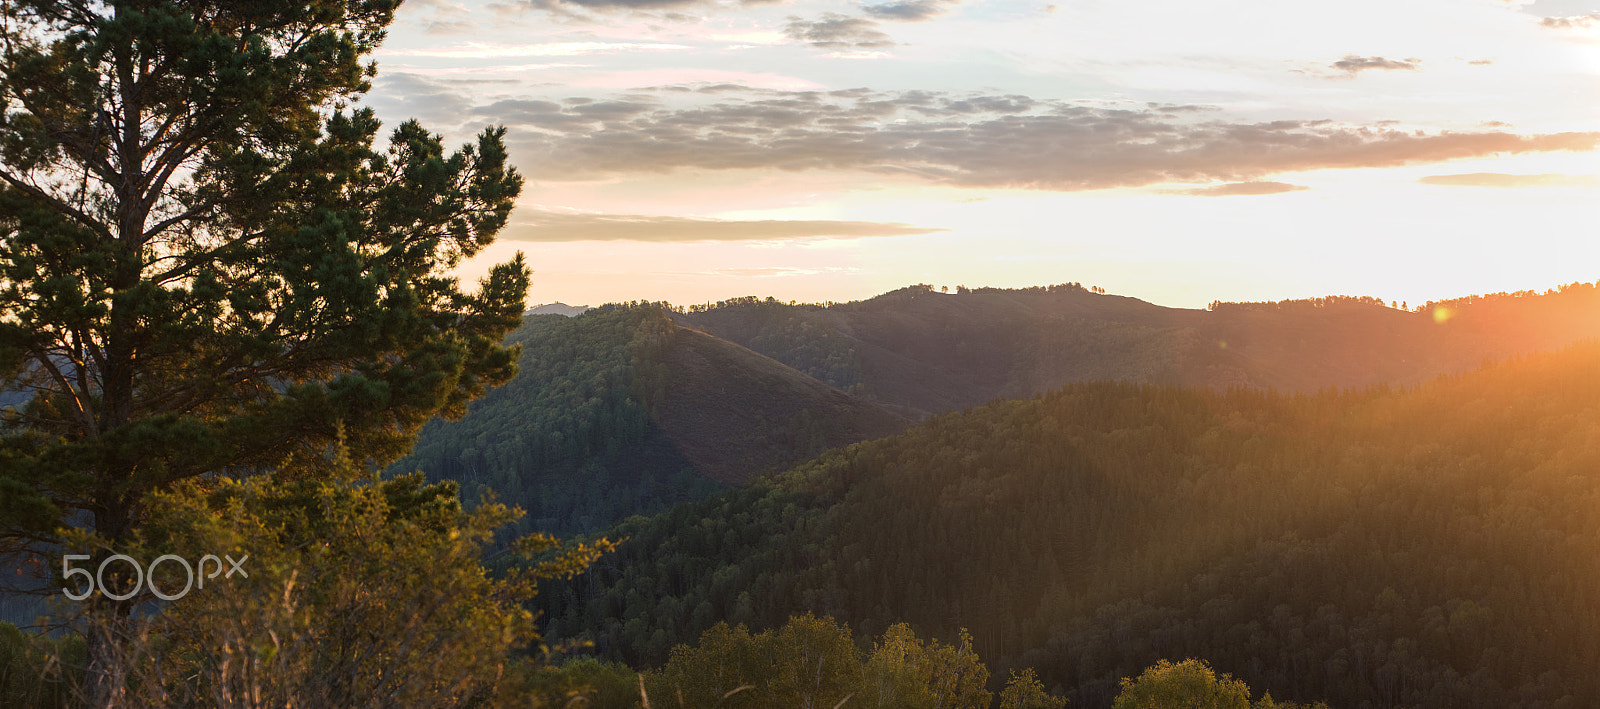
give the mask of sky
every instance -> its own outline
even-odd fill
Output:
[[[1417,303],[1479,293],[1543,289],[1600,276],[1600,0],[1254,0],[407,0],[376,58],[380,72],[364,102],[391,126],[411,117],[457,144],[490,126],[504,126],[512,161],[526,178],[523,195],[499,241],[460,271],[470,279],[521,250],[535,272],[528,302],[582,304],[643,300],[689,305],[748,295],[809,302],[858,300],[911,284],[1017,287],[1075,282],[1173,307],[1343,294]]]

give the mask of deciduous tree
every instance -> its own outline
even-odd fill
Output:
[[[1178,663],[1162,660],[1147,668],[1136,678],[1126,678],[1121,681],[1122,690],[1113,703],[1113,709],[1251,709],[1249,686],[1225,673],[1219,677],[1204,660],[1187,659]]]
[[[1025,668],[1020,671],[1013,670],[1007,683],[999,697],[999,709],[1065,709],[1068,703],[1066,699],[1052,696],[1048,694],[1033,668]]]

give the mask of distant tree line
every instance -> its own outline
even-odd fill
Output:
[[[1593,297],[1600,281],[1594,283],[1576,282],[1543,291],[1524,290],[1483,295],[1473,295],[1438,301],[1430,301],[1412,308],[1403,307],[1396,308],[1415,312],[1431,312],[1437,307],[1457,309],[1511,300],[1547,296]],[[1246,302],[1212,301],[1206,310],[1276,310],[1302,307],[1321,308],[1350,305],[1385,307],[1383,299],[1370,296],[1326,296],[1306,299],[1287,299],[1278,301]]]

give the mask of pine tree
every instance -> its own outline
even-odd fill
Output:
[[[377,70],[363,59],[381,42],[399,0],[6,0],[0,16],[0,398],[10,404],[0,417],[0,551],[37,550],[59,542],[64,527],[88,527],[100,542],[101,559],[139,528],[149,496],[179,481],[312,465],[341,433],[356,461],[379,465],[403,454],[418,426],[435,414],[460,415],[468,399],[511,376],[515,359],[499,340],[519,321],[529,275],[521,257],[493,268],[474,293],[461,287],[449,271],[487,246],[506,222],[522,180],[508,165],[500,129],[485,130],[473,144],[451,152],[416,122],[403,123],[379,146],[379,123],[370,109],[351,109]]]

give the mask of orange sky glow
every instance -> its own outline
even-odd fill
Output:
[[[684,305],[750,295],[811,302],[861,299],[911,283],[1014,287],[1075,281],[1170,306],[1345,294],[1418,302],[1476,293],[1537,289],[1600,277],[1600,1],[1358,0],[1340,4],[1094,0],[911,0],[744,2],[733,0],[410,0],[378,57],[380,75],[366,100],[390,125],[410,117],[458,142],[489,125],[505,125],[513,161],[529,181],[502,240],[460,272],[469,279],[521,249],[536,272],[529,304],[662,300]]]

